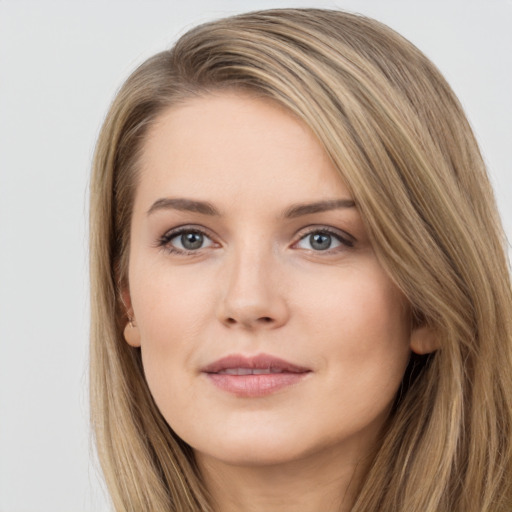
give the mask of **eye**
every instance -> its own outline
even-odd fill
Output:
[[[354,243],[353,241],[349,239],[348,235],[345,237],[339,234],[326,229],[316,229],[318,230],[311,231],[299,240],[295,246],[299,248],[317,252],[333,250],[343,246],[348,247],[353,247]]]
[[[159,245],[166,248],[169,252],[185,254],[193,252],[212,246],[214,242],[204,233],[196,229],[189,229],[183,228],[181,229],[173,230],[165,234],[159,241]]]

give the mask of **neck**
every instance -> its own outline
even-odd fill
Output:
[[[270,510],[274,512],[323,512],[327,510],[342,512],[349,512],[356,498],[362,479],[368,470],[369,458],[346,464],[338,454],[331,451],[319,457],[317,453],[314,458],[306,458],[281,464],[251,466],[230,464],[203,455],[196,457],[206,485],[213,499],[215,512],[266,512]]]

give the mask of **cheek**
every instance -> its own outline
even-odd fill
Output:
[[[369,258],[369,261],[357,268],[351,267],[344,269],[337,278],[323,279],[320,287],[318,278],[314,275],[310,283],[302,282],[298,285],[297,294],[302,296],[303,311],[309,323],[317,322],[319,329],[326,325],[337,331],[337,337],[342,340],[358,338],[357,346],[372,344],[377,339],[382,339],[382,343],[400,341],[408,338],[408,319],[406,300],[375,260]]]
[[[186,341],[201,331],[207,318],[211,315],[213,304],[213,296],[215,289],[207,275],[203,274],[199,282],[193,270],[181,268],[173,269],[164,264],[157,263],[147,268],[135,269],[130,277],[130,289],[132,296],[132,303],[141,331],[142,340],[153,345],[164,344],[160,349],[171,348],[174,342]]]
[[[316,330],[320,338],[318,348],[324,351],[325,365],[329,367],[339,366],[348,382],[358,383],[362,389],[367,387],[393,394],[401,381],[410,355],[408,314],[405,299],[383,271],[379,265],[373,264],[364,266],[364,272],[356,269],[349,269],[342,278],[327,283],[321,291],[304,297],[305,303],[303,316],[305,324]],[[333,372],[333,387],[335,377]]]
[[[187,386],[186,379],[192,379],[195,374],[195,356],[200,349],[214,313],[216,287],[212,285],[213,276],[203,272],[199,284],[197,272],[184,268],[171,269],[168,265],[158,263],[136,267],[137,260],[133,259],[130,277],[130,290],[132,298],[132,304],[141,336],[141,353],[145,375],[152,394],[158,406],[164,409],[173,408],[173,403],[183,395],[172,391]],[[188,398],[186,403],[178,403],[180,410],[189,403]]]

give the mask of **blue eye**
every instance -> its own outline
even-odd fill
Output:
[[[298,248],[319,252],[332,250],[342,246],[353,247],[353,242],[347,238],[345,238],[340,235],[324,230],[316,230],[309,233],[301,238],[297,244],[296,244]]]
[[[185,253],[197,251],[213,245],[213,241],[201,231],[189,229],[182,229],[177,231],[173,231],[164,235],[160,241],[160,245],[166,247],[170,252],[179,253]]]

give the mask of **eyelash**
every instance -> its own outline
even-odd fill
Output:
[[[181,235],[186,234],[199,234],[210,240],[215,244],[204,228],[200,228],[189,226],[183,226],[167,232],[157,240],[157,246],[166,251],[166,253],[186,256],[189,255],[197,255],[202,248],[194,250],[180,249],[172,246],[170,242]],[[326,227],[311,227],[307,232],[302,233],[298,240],[292,245],[295,246],[312,234],[321,234],[331,236],[340,242],[340,246],[332,249],[318,250],[309,249],[311,252],[323,254],[331,254],[339,251],[341,246],[348,249],[353,248],[356,241],[352,236],[346,233]]]
[[[305,239],[313,234],[319,234],[328,235],[332,237],[338,241],[345,248],[354,248],[355,239],[347,233],[342,232],[326,227],[311,227],[310,229],[301,235],[299,239],[293,245],[295,246],[301,241]],[[310,250],[313,252],[318,253],[329,254],[340,251],[340,247],[335,247],[337,248],[322,250]]]
[[[213,239],[205,230],[196,227],[188,226],[183,226],[169,231],[159,238],[157,245],[168,253],[187,256],[188,255],[196,255],[202,249],[193,250],[179,249],[172,246],[170,242],[175,238],[181,235],[189,233],[194,234],[198,234],[203,236],[211,240]]]

